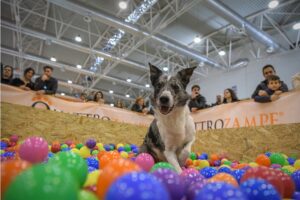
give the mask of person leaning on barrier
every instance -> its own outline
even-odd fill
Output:
[[[193,85],[191,89],[192,94],[191,95],[191,99],[189,103],[189,107],[191,112],[194,112],[200,109],[202,109],[208,107],[206,104],[206,100],[205,97],[200,94],[200,86],[198,85]]]
[[[131,108],[132,111],[138,112],[146,114],[150,111],[145,107],[144,100],[144,98],[142,97],[137,97],[135,101],[135,102]]]
[[[11,85],[21,88],[21,89],[29,91],[30,90],[34,90],[35,85],[32,81],[32,77],[33,77],[35,73],[34,69],[29,67],[24,70],[23,77],[19,78],[14,78],[11,83]]]
[[[35,83],[35,87],[34,88],[37,92],[37,94],[55,94],[57,90],[58,84],[58,80],[52,77],[53,69],[52,67],[48,66],[44,66],[43,71],[44,69],[44,74],[36,79]]]
[[[9,65],[7,65],[2,68],[1,66],[1,83],[4,84],[11,84],[11,83],[13,76],[13,67]]]
[[[101,91],[97,91],[94,95],[94,97],[93,101],[99,103],[100,104],[104,104],[104,96],[102,92]]]
[[[236,102],[240,100],[238,99],[237,96],[233,90],[229,88],[228,88],[224,90],[224,95],[223,102],[224,104],[229,103]]]
[[[262,70],[263,75],[265,79],[265,80],[260,83],[256,88],[251,97],[254,99],[257,96],[268,96],[268,95],[266,91],[268,89],[267,84],[267,82],[268,76],[272,75],[276,75],[276,71],[274,67],[271,65],[265,65]],[[280,81],[281,85],[279,89],[280,90],[283,92],[287,92],[288,91],[288,87],[287,86],[283,81]]]

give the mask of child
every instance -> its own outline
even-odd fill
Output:
[[[274,101],[278,99],[279,99],[279,95],[283,92],[280,90],[281,84],[280,78],[276,75],[270,75],[267,79],[267,86],[268,88],[264,91],[266,91],[268,95],[264,96],[260,96],[258,95],[254,97],[254,101],[262,103]]]

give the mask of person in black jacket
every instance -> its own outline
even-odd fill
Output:
[[[198,85],[193,85],[191,89],[192,93],[191,95],[191,99],[189,103],[189,107],[191,112],[194,112],[200,109],[206,108],[207,107],[206,102],[206,101],[205,97],[200,94],[200,86]]]
[[[11,81],[13,77],[13,67],[9,65],[7,65],[2,68],[1,66],[1,83],[4,84],[11,84]]]
[[[142,97],[137,97],[135,103],[132,105],[131,110],[133,111],[142,113],[147,114],[149,110],[145,107],[144,100],[144,98]]]
[[[256,88],[251,97],[254,99],[257,96],[269,96],[267,92],[265,91],[268,89],[267,84],[267,80],[268,76],[272,75],[276,75],[276,72],[273,66],[271,65],[267,65],[263,67],[262,71],[265,78],[265,80],[260,83]],[[288,88],[286,84],[282,81],[280,81],[281,83],[281,85],[279,89],[280,90],[283,92],[287,92],[288,90]]]
[[[51,77],[51,76],[53,72],[53,68],[49,66],[44,66],[44,74],[40,77],[36,79],[35,84],[35,89],[37,92],[37,94],[55,94],[58,86],[58,82],[55,78]]]
[[[23,76],[24,74],[24,76],[20,78],[14,78],[11,83],[11,85],[19,87],[24,90],[34,90],[34,84],[31,79],[32,79],[33,75],[34,77],[35,72],[33,68],[28,68],[26,69],[25,70]]]
[[[269,95],[265,96],[260,96],[258,95],[254,97],[254,100],[257,102],[264,103],[274,101],[280,98],[280,94],[282,94],[282,91],[280,90],[281,86],[281,82],[279,77],[275,75],[269,75],[267,81],[267,86],[268,88],[264,91]]]
[[[224,104],[229,103],[235,102],[239,101],[237,96],[235,92],[230,88],[228,88],[224,90],[224,97],[223,102]]]

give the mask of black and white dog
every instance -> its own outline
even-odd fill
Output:
[[[182,172],[181,166],[183,166],[191,150],[192,145],[195,139],[195,126],[192,118],[190,115],[190,111],[187,105],[190,97],[186,91],[186,89],[194,70],[197,67],[183,69],[174,76],[163,75],[162,71],[155,66],[149,63],[150,69],[150,77],[152,85],[154,88],[154,93],[151,99],[154,110],[155,118],[151,124],[147,134],[141,147],[139,152],[146,152],[152,155],[156,162],[163,161],[167,161],[174,166],[178,173]]]

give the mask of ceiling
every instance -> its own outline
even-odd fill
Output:
[[[72,96],[77,96],[84,91],[100,90],[104,92],[106,103],[113,103],[120,98],[127,102],[127,105],[138,96],[147,97],[152,90],[145,85],[149,84],[148,61],[162,68],[166,67],[166,73],[172,73],[186,67],[199,65],[192,79],[197,79],[212,76],[214,71],[229,71],[237,67],[245,67],[249,60],[267,57],[283,51],[288,51],[298,48],[300,31],[292,28],[295,23],[300,21],[300,0],[281,0],[276,8],[272,9],[268,7],[269,0],[221,0],[217,1],[254,27],[259,34],[264,34],[280,47],[270,53],[266,51],[269,46],[255,37],[244,26],[238,26],[220,12],[207,0],[127,0],[127,9],[120,9],[118,0],[109,1],[105,0],[78,0],[74,1],[60,0],[1,0],[1,51],[2,63],[13,65],[17,75],[29,66],[35,68],[38,74],[42,74],[42,67],[47,64],[54,67],[54,75],[59,81],[58,94],[63,93]],[[129,17],[135,12],[140,14],[136,20]],[[198,44],[193,41],[196,35],[202,39]],[[83,41],[78,42],[73,39],[79,35]],[[218,55],[221,50],[226,52],[225,56]],[[50,57],[56,57],[56,62],[50,61]],[[81,70],[76,66],[81,65]],[[68,80],[72,81],[71,85]]]

